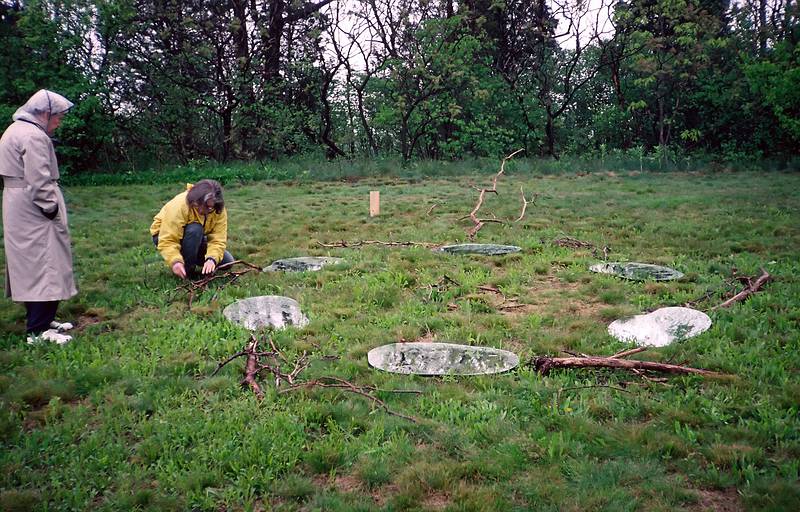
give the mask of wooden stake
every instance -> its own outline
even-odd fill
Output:
[[[370,205],[369,207],[370,217],[374,217],[380,214],[380,191],[370,191]]]

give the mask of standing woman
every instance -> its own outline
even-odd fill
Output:
[[[73,273],[71,247],[65,203],[57,181],[59,177],[57,161],[51,137],[65,114],[74,105],[62,96],[47,90],[40,90],[12,115],[13,122],[5,131],[0,139],[0,173],[4,183],[2,208],[6,262],[6,296],[17,302],[24,302],[27,314],[27,342],[31,344],[41,341],[50,341],[60,344],[68,343],[72,337],[61,333],[71,328],[72,324],[55,322],[55,317],[59,301],[69,299],[77,294]]]

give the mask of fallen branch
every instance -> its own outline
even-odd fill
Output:
[[[449,289],[450,285],[461,286],[461,284],[456,281],[445,274],[440,280],[435,283],[431,285],[426,285],[429,290],[427,301],[429,302],[432,300],[434,292],[435,291],[440,293]]]
[[[368,240],[353,241],[351,242],[343,240],[342,241],[330,243],[326,243],[318,241],[315,242],[320,246],[328,248],[351,248],[360,247],[366,245],[379,245],[393,247],[408,247],[417,246],[431,248],[440,247],[441,244],[422,242],[410,242],[412,241],[403,242]]]
[[[610,356],[611,359],[617,359],[627,357],[647,350],[647,347],[638,347],[633,349],[622,351]]]
[[[745,278],[746,288],[727,300],[720,304],[709,309],[714,310],[721,308],[727,307],[736,302],[743,301],[749,296],[759,291],[764,284],[771,280],[771,276],[764,268],[760,268],[762,273],[754,282],[750,277]]]
[[[357,394],[366,398],[389,414],[417,423],[418,419],[390,410],[386,403],[370,393],[370,391],[375,391],[377,388],[365,387],[359,387],[345,380],[334,377],[323,377],[297,384],[279,391],[280,394],[301,389],[310,389],[314,387],[331,388],[340,389]],[[385,392],[414,393],[421,393],[413,390],[381,390]]]
[[[186,282],[175,288],[172,292],[186,291],[188,295],[188,305],[190,309],[194,299],[197,295],[206,291],[212,282],[217,281],[221,283],[217,288],[212,298],[213,301],[222,289],[238,280],[241,276],[254,271],[259,273],[263,270],[257,266],[241,260],[235,261],[218,266],[213,273],[208,274],[197,280],[186,279]],[[232,270],[234,265],[243,265],[245,269],[237,271]]]
[[[497,183],[499,178],[504,172],[504,167],[506,162],[520,152],[524,151],[524,149],[519,149],[506,157],[502,160],[499,172],[493,177],[491,188],[484,188],[479,190],[479,195],[478,200],[475,206],[468,216],[475,225],[467,231],[468,239],[473,240],[479,230],[488,222],[504,223],[502,221],[495,219],[482,219],[477,217],[477,213],[483,204],[487,192],[497,194]]]
[[[435,207],[436,208],[438,205],[438,203],[434,203],[428,210],[426,213],[426,216],[429,216]]]
[[[592,243],[583,241],[572,237],[566,236],[567,237],[558,238],[553,241],[553,245],[575,249],[580,248],[588,248],[592,249],[595,247]]]
[[[643,370],[675,374],[694,374],[714,378],[727,378],[731,375],[706,370],[677,365],[652,362],[648,361],[633,361],[622,359],[620,354],[616,354],[615,357],[590,356],[580,357],[556,358],[544,356],[533,358],[530,363],[539,374],[546,375],[553,369],[558,368],[603,368],[622,369],[634,371]]]
[[[368,386],[359,386],[348,381],[337,377],[325,376],[307,381],[299,381],[300,374],[309,367],[310,361],[306,351],[294,361],[289,361],[269,337],[268,340],[272,350],[267,352],[258,351],[259,339],[253,335],[243,350],[220,362],[211,376],[215,375],[225,366],[232,361],[240,357],[247,357],[244,370],[245,375],[241,382],[243,387],[249,387],[260,401],[264,398],[264,391],[256,379],[263,373],[270,373],[275,379],[275,385],[277,389],[284,382],[289,385],[278,392],[284,393],[301,389],[310,389],[315,387],[340,389],[366,398],[389,414],[403,418],[413,422],[419,422],[414,418],[391,410],[384,401],[373,395],[374,392],[395,393],[422,393],[415,390],[386,390]],[[292,367],[290,371],[284,371],[281,365],[282,362]],[[262,358],[273,359],[272,363],[264,362]],[[322,358],[329,359],[329,355]]]
[[[253,337],[245,350],[247,357],[245,368],[245,377],[241,382],[243,386],[248,385],[254,392],[258,400],[263,399],[264,393],[257,381],[256,377],[260,371],[259,366],[259,360],[256,352],[258,345],[258,339]]]
[[[528,204],[532,204],[536,206],[535,200],[538,198],[539,194],[536,192],[530,200],[527,199],[524,193],[522,186],[520,186],[521,198],[523,202],[522,209],[519,217],[514,222],[518,222],[522,220],[526,212]]]

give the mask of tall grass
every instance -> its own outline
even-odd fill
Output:
[[[394,164],[326,164],[333,181],[316,181],[312,163],[271,164],[269,181],[225,180],[232,253],[262,267],[279,258],[311,254],[343,257],[346,263],[311,274],[249,273],[232,286],[199,296],[191,309],[149,240],[147,228],[158,208],[181,189],[181,182],[230,171],[227,167],[178,168],[152,177],[150,183],[66,187],[80,296],[61,305],[62,317],[78,323],[75,342],[65,347],[25,345],[23,307],[0,302],[0,510],[661,510],[702,509],[795,510],[800,502],[800,328],[800,175],[759,172],[640,173],[638,169],[580,173],[533,168],[534,161],[513,161],[480,212],[507,222],[486,224],[477,241],[520,245],[523,252],[497,258],[443,255],[424,248],[324,248],[318,242],[370,240],[425,241],[443,244],[464,241],[478,186],[498,171],[498,162],[421,163],[390,176]],[[662,383],[625,372],[578,370],[540,376],[524,364],[509,374],[481,377],[424,378],[383,373],[368,367],[365,353],[380,344],[421,339],[494,346],[516,352],[524,363],[535,355],[575,352],[607,355],[629,347],[606,334],[607,322],[626,315],[684,303],[712,292],[703,309],[721,300],[736,275],[753,275],[765,267],[775,279],[746,302],[712,312],[713,326],[701,336],[636,357],[706,368],[736,375],[728,381],[675,376]],[[307,327],[271,333],[289,361],[306,352],[314,359],[304,377],[334,376],[379,389],[419,389],[420,395],[379,392],[390,408],[420,418],[418,425],[385,413],[357,395],[322,389],[281,393],[265,378],[266,399],[259,403],[240,383],[243,363],[235,361],[211,378],[218,362],[242,349],[250,334],[224,320],[220,310],[238,298],[274,294],[296,298],[311,321]],[[667,264],[687,274],[680,282],[634,283],[586,271],[607,245],[612,259]],[[564,235],[592,242],[599,251],[566,249],[551,243]],[[521,222],[519,188],[541,194]],[[381,190],[382,216],[368,217],[368,191]],[[514,299],[523,307],[502,310],[503,299]],[[360,173],[363,179],[341,181],[345,173]]]

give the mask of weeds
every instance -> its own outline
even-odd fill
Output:
[[[438,254],[425,247],[321,247],[316,241],[369,240],[462,243],[469,222],[457,220],[476,202],[467,182],[496,173],[497,162],[418,163],[397,171],[390,162],[297,162],[227,168],[198,165],[120,179],[74,176],[67,192],[80,296],[62,305],[61,314],[78,325],[75,342],[67,347],[25,345],[22,307],[6,301],[0,308],[0,508],[11,510],[409,510],[660,510],[689,508],[711,503],[766,510],[793,510],[798,502],[800,322],[800,177],[793,173],[712,173],[692,158],[694,173],[647,173],[648,155],[631,153],[627,167],[615,167],[619,154],[603,154],[603,173],[575,174],[566,162],[512,161],[484,209],[502,219],[519,217],[519,187],[542,194],[519,223],[484,225],[476,241],[520,245],[522,253],[494,258]],[[679,376],[658,383],[613,370],[554,370],[545,378],[525,368],[494,377],[433,379],[380,373],[367,366],[366,351],[385,343],[423,339],[488,345],[514,350],[524,360],[561,351],[610,354],[631,348],[606,335],[607,323],[619,317],[694,300],[711,291],[710,304],[721,303],[733,274],[757,276],[762,265],[774,279],[745,301],[712,312],[713,327],[698,337],[646,353],[650,360],[740,375],[734,383]],[[198,176],[223,178],[229,210],[231,250],[237,257],[262,267],[276,259],[309,254],[342,257],[345,263],[310,273],[249,273],[228,286],[196,297],[191,308],[172,293],[178,284],[153,249],[146,228],[162,203]],[[376,393],[389,407],[421,418],[419,425],[386,414],[359,397],[339,391],[279,393],[269,385],[261,402],[239,386],[243,364],[234,361],[211,378],[217,363],[240,350],[250,334],[224,320],[220,310],[236,299],[272,293],[297,299],[312,322],[305,328],[272,333],[273,342],[291,359],[306,351],[315,357],[306,371],[309,379],[331,376],[378,390],[421,389],[422,395]],[[667,264],[687,274],[679,283],[629,282],[587,272],[603,255],[582,244],[553,245],[558,238],[611,248],[614,260]],[[368,218],[368,191],[381,190],[383,215]],[[523,307],[502,310],[502,297],[494,289]]]

